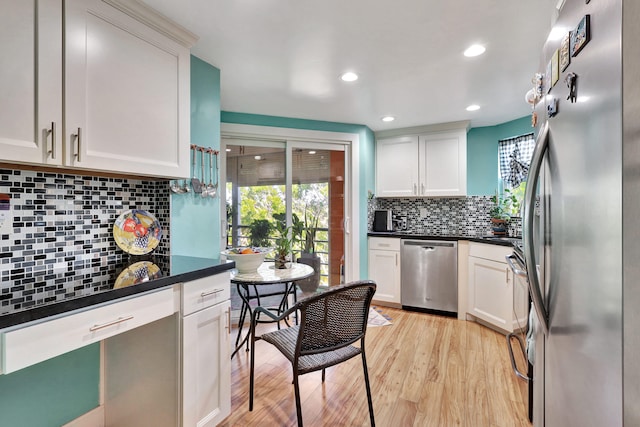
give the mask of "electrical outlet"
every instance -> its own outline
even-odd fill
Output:
[[[425,208],[420,208],[420,217],[422,218],[426,218],[427,216],[427,209]]]

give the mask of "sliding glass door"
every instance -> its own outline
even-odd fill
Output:
[[[283,221],[291,227],[297,238],[296,257],[317,259],[315,266],[320,266],[320,285],[335,285],[344,281],[343,268],[345,261],[345,203],[346,159],[348,150],[345,145],[296,141],[248,140],[233,138],[223,138],[222,143],[227,213],[226,246],[265,246],[273,244],[275,221]]]

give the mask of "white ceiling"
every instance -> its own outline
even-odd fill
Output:
[[[531,78],[538,69],[539,54],[552,23],[554,0],[224,0],[144,0],[149,5],[200,37],[191,53],[221,70],[221,108],[225,111],[259,114],[366,125],[374,131],[470,119],[472,127],[494,125],[530,114],[530,109],[523,96],[532,87]],[[462,53],[470,44],[481,43],[487,47],[485,55],[467,59]],[[348,70],[358,72],[360,79],[352,83],[343,83],[338,76]],[[397,117],[394,122],[384,123],[380,120],[385,114]],[[471,104],[481,105],[480,111],[468,112],[464,109]]]

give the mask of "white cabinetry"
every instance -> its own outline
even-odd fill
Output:
[[[9,331],[3,334],[2,359],[2,373],[9,373],[87,345],[131,330],[159,319],[169,316],[174,313],[174,298],[172,289],[164,289],[81,312]]]
[[[457,196],[466,195],[466,129],[441,132],[435,132],[378,139],[376,146],[376,189],[377,197],[418,197]]]
[[[374,280],[377,285],[376,292],[373,298],[376,301],[383,303],[391,303],[391,305],[399,307],[401,303],[400,284],[400,276],[401,272],[400,261],[400,238],[392,238],[369,237],[368,241],[369,247],[368,266],[369,264],[369,279]]]
[[[190,115],[189,92],[190,46],[196,40],[194,36],[136,0],[68,0],[64,2],[64,18],[59,1],[42,0],[38,2],[38,13],[33,13],[34,3],[14,0],[6,18],[0,18],[0,23],[13,18],[15,8],[24,25],[14,31],[4,25],[0,32],[10,31],[0,44],[4,48],[14,43],[14,32],[18,34],[17,45],[10,47],[24,75],[12,71],[13,67],[3,67],[1,89],[19,87],[1,100],[0,134],[1,161],[32,163],[132,174],[171,177],[186,177],[189,173],[189,137]],[[18,113],[4,114],[16,107]],[[50,16],[39,8],[51,9]],[[64,123],[60,120],[64,109]]]
[[[508,247],[471,242],[469,250],[468,289],[468,313],[485,322],[507,332],[511,332],[526,325],[527,308],[527,296],[520,286],[515,285],[513,274],[506,262],[505,257],[512,253],[512,249]]]
[[[229,299],[230,285],[229,273],[224,273],[183,284],[182,325],[182,426],[191,427],[215,426],[230,414],[231,404],[231,393],[230,378],[231,374],[230,355],[230,316],[231,312]]]
[[[8,6],[4,1],[0,18],[0,50],[3,55],[3,63],[0,69],[0,161],[61,164],[61,155],[54,155],[59,151],[62,132],[62,15],[61,2],[53,0],[27,1],[21,0],[10,0]],[[52,154],[48,153],[52,148],[56,148]]]

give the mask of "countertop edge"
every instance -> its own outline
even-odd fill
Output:
[[[223,262],[216,265],[159,278],[133,286],[115,289],[102,293],[72,299],[41,307],[37,307],[19,312],[0,316],[0,330],[14,327],[33,322],[83,309],[135,295],[168,287],[178,283],[191,281],[229,271],[235,268],[235,262]]]

